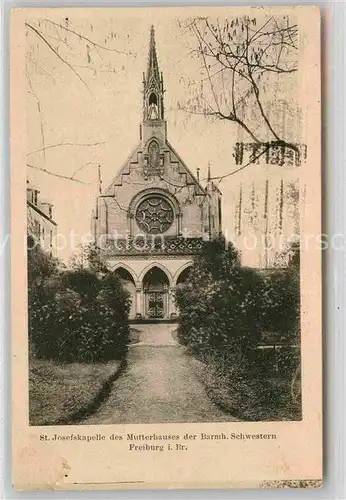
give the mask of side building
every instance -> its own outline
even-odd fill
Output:
[[[27,226],[28,232],[43,249],[45,251],[51,256],[56,257],[57,253],[56,245],[57,225],[53,218],[53,204],[41,197],[39,189],[27,181]]]

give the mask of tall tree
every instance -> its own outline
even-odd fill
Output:
[[[262,18],[261,22],[255,17],[241,16],[230,19],[213,21],[205,16],[192,19],[185,25],[195,40],[196,46],[192,52],[200,61],[204,77],[199,86],[195,85],[189,99],[180,106],[188,112],[196,113],[234,123],[244,131],[254,147],[251,162],[257,161],[260,156],[273,154],[281,157],[283,149],[289,155],[301,155],[301,146],[289,140],[276,117],[278,110],[274,107],[279,105],[274,98],[268,100],[268,89],[273,89],[275,85],[284,84],[288,75],[296,72],[298,68],[299,33],[297,25],[290,22],[288,16],[273,16]]]

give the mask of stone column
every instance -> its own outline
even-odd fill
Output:
[[[175,301],[174,299],[175,289],[176,291],[175,287],[171,287],[169,291],[168,305],[169,311],[168,310],[170,319],[175,319],[177,316],[177,311]]]
[[[134,215],[131,213],[129,213],[128,216],[128,225],[129,237],[133,237],[134,229]]]
[[[182,225],[182,214],[180,211],[177,215],[177,231],[178,235],[181,235],[183,230]]]
[[[136,289],[136,319],[142,319],[143,315],[143,311],[144,297],[143,290],[142,286],[138,286],[137,284]]]

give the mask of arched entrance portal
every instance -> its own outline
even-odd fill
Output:
[[[152,267],[145,275],[143,279],[143,286],[145,302],[145,317],[149,319],[162,319],[168,317],[168,303],[169,279],[164,271],[157,267]]]

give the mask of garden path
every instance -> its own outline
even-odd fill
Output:
[[[82,422],[84,424],[156,423],[191,422],[223,422],[236,421],[237,419],[221,411],[209,398],[191,366],[191,361],[184,346],[178,345],[173,336],[176,325],[158,323],[154,324],[136,325],[137,335],[137,341],[129,348],[128,359],[128,365],[125,371],[114,384],[110,396],[101,406],[97,412]]]

